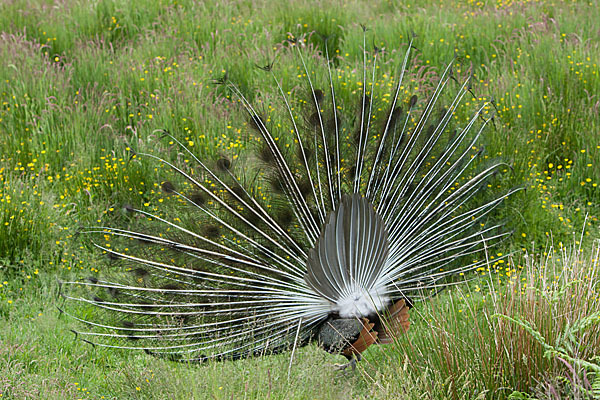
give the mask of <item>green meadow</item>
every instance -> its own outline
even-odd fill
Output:
[[[0,3],[0,399],[600,399],[600,145],[600,8],[595,1],[478,1],[470,0],[280,1],[107,0],[8,0]],[[60,312],[59,280],[101,272],[108,262],[94,255],[81,228],[98,224],[123,226],[123,204],[169,213],[161,192],[161,170],[157,164],[134,156],[133,150],[158,153],[169,151],[157,130],[166,130],[182,140],[202,159],[241,153],[249,145],[247,116],[230,94],[214,82],[225,75],[277,122],[280,104],[271,77],[258,67],[273,63],[283,83],[298,74],[298,61],[286,47],[286,39],[300,36],[310,63],[324,62],[322,36],[329,36],[329,49],[344,96],[360,95],[363,77],[363,24],[367,29],[367,44],[385,50],[388,63],[381,63],[381,86],[390,81],[410,39],[414,37],[415,65],[423,67],[421,77],[435,77],[448,63],[457,62],[457,74],[473,75],[472,97],[464,101],[465,110],[493,98],[496,117],[484,133],[486,158],[502,157],[512,168],[496,182],[503,187],[522,185],[526,188],[508,199],[499,214],[514,231],[509,240],[482,253],[487,265],[470,274],[471,280],[418,305],[411,312],[411,330],[392,344],[370,347],[354,372],[334,370],[333,365],[345,360],[311,345],[297,350],[291,365],[289,352],[245,360],[190,365],[154,358],[146,354],[94,347],[77,339],[70,330],[78,324]],[[424,90],[432,83],[426,79],[407,81],[406,92]]]

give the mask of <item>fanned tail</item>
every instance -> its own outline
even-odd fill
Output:
[[[81,323],[76,333],[90,343],[114,348],[141,349],[155,355],[183,361],[233,359],[276,351],[310,341],[317,327],[331,315],[361,318],[377,312],[400,299],[427,297],[453,282],[454,278],[478,267],[482,263],[457,261],[505,239],[510,234],[490,217],[503,200],[521,188],[494,193],[489,188],[496,175],[511,168],[501,160],[485,160],[482,133],[493,117],[493,103],[482,103],[471,118],[465,120],[463,101],[470,93],[470,78],[462,79],[453,72],[453,62],[441,71],[426,100],[419,100],[423,90],[409,91],[416,79],[426,87],[429,82],[411,65],[412,40],[392,77],[379,71],[388,53],[376,47],[371,53],[363,40],[362,82],[348,90],[347,73],[333,68],[326,40],[323,55],[305,54],[302,39],[290,41],[281,51],[298,58],[301,85],[279,79],[273,64],[261,68],[272,78],[278,98],[272,115],[267,115],[226,77],[219,81],[247,114],[249,135],[256,148],[211,161],[199,156],[172,134],[163,131],[162,138],[182,156],[172,160],[167,153],[137,153],[136,157],[162,166],[171,176],[160,183],[166,205],[163,212],[128,206],[129,228],[91,227],[85,231],[95,238],[94,246],[111,260],[102,275],[64,282],[62,294],[73,305],[64,311]],[[398,306],[396,326],[407,328],[406,309]],[[381,333],[389,341],[391,331]]]

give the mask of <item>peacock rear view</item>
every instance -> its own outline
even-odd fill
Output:
[[[242,150],[235,146],[215,158],[201,157],[174,134],[160,132],[170,151],[137,153],[134,159],[154,163],[170,175],[161,181],[163,214],[125,206],[130,216],[127,227],[90,227],[85,231],[99,239],[92,242],[110,261],[97,275],[63,283],[61,293],[68,303],[63,311],[81,323],[75,334],[87,342],[108,347],[143,350],[157,356],[188,362],[242,358],[292,349],[315,339],[329,352],[342,354],[352,361],[372,343],[388,343],[409,327],[408,311],[414,304],[461,280],[464,274],[481,266],[474,254],[505,239],[509,233],[492,218],[494,210],[519,187],[499,192],[492,183],[497,174],[511,168],[501,160],[486,157],[481,134],[493,117],[493,103],[483,101],[466,119],[464,102],[473,102],[470,77],[453,70],[454,60],[442,70],[422,69],[411,60],[412,40],[400,59],[380,48],[367,49],[365,33],[363,43],[362,79],[351,89],[331,57],[325,39],[322,53],[307,52],[304,39],[290,40],[279,49],[281,57],[297,57],[298,65],[295,75],[285,71],[285,80],[277,75],[277,64],[260,67],[273,83],[278,98],[248,93],[226,76],[215,82],[230,95],[230,106],[246,112],[247,142]],[[379,70],[397,62],[391,76]],[[415,94],[427,91],[425,100]]]

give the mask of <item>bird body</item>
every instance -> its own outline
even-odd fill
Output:
[[[76,329],[77,334],[91,343],[111,347],[145,350],[155,355],[188,362],[241,358],[289,349],[316,340],[328,351],[353,359],[374,343],[387,344],[409,327],[408,310],[416,302],[435,294],[483,262],[461,261],[509,235],[489,216],[515,189],[489,194],[490,181],[508,166],[501,160],[482,161],[481,133],[494,114],[490,103],[483,103],[460,127],[456,120],[460,101],[471,92],[468,78],[460,84],[444,108],[439,105],[447,86],[457,81],[450,65],[443,70],[428,99],[421,104],[415,95],[405,98],[403,78],[407,75],[412,42],[400,63],[396,82],[388,94],[377,96],[376,76],[382,49],[367,52],[365,39],[362,88],[355,106],[336,95],[340,85],[335,79],[326,43],[322,54],[327,90],[316,89],[316,75],[309,71],[298,40],[284,50],[298,57],[308,96],[303,102],[283,88],[271,64],[263,68],[272,78],[281,99],[277,125],[257,109],[237,85],[226,77],[217,82],[231,92],[248,115],[248,126],[257,145],[255,156],[241,154],[212,161],[200,158],[170,132],[163,135],[190,163],[172,160],[165,154],[137,153],[135,157],[157,162],[172,171],[174,179],[162,181],[162,192],[180,208],[160,214],[128,206],[133,221],[128,228],[94,226],[85,231],[105,239],[94,245],[112,261],[105,275],[64,282],[62,294],[73,306],[65,311],[88,329]]]

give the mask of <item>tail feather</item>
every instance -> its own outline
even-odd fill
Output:
[[[324,55],[307,58],[300,39],[281,50],[297,58],[307,99],[296,95],[302,89],[285,90],[272,64],[261,68],[270,76],[280,99],[281,114],[273,118],[254,104],[227,76],[217,82],[231,92],[235,101],[246,112],[251,141],[256,143],[256,151],[218,156],[213,162],[200,157],[174,135],[163,131],[161,136],[183,156],[173,160],[165,153],[140,152],[135,155],[163,166],[170,176],[157,184],[170,207],[162,213],[128,206],[130,227],[91,226],[86,232],[95,238],[94,247],[112,260],[104,276],[64,282],[62,295],[74,305],[67,312],[83,327],[76,333],[89,342],[108,347],[143,350],[155,355],[181,361],[202,362],[209,359],[234,359],[278,351],[310,341],[319,325],[332,316],[368,318],[392,305],[394,325],[407,329],[406,306],[397,299],[423,299],[454,283],[456,278],[481,265],[480,260],[461,264],[458,260],[505,240],[510,233],[491,218],[504,199],[521,188],[489,194],[488,183],[508,167],[502,160],[483,161],[482,133],[492,118],[491,103],[483,103],[461,128],[463,99],[471,92],[471,78],[466,79],[449,95],[449,89],[458,79],[451,70],[454,61],[442,70],[428,97],[408,90],[415,75],[429,76],[430,70],[411,68],[412,40],[398,66],[395,83],[379,73],[387,55],[383,49],[366,50],[366,33],[363,40],[362,80],[356,92],[357,105],[339,93],[348,93],[340,71],[334,67],[325,41]],[[314,60],[323,60],[323,75],[312,72]],[[389,340],[389,332],[380,329],[380,342]]]

